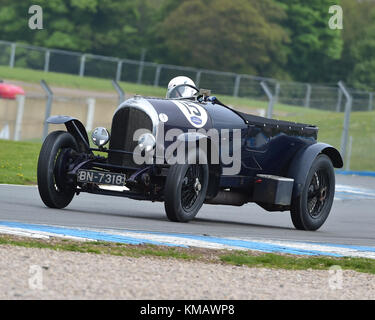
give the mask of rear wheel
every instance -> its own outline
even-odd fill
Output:
[[[75,191],[73,185],[69,183],[66,175],[68,168],[71,151],[77,149],[76,141],[70,133],[63,131],[56,131],[49,134],[45,140],[41,149],[39,156],[37,174],[38,188],[41,198],[45,205],[51,208],[64,208],[72,201]]]
[[[175,222],[186,222],[191,220],[195,217],[202,206],[205,200],[208,184],[209,172],[207,164],[176,164],[170,167],[167,178],[165,188],[165,208],[168,219]]]
[[[318,230],[324,223],[328,217],[333,203],[335,188],[335,177],[332,163],[329,157],[322,154],[315,159],[311,167],[302,192],[300,196],[292,201],[291,212],[291,217],[294,225],[297,229],[313,231]]]

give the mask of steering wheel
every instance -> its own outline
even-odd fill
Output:
[[[188,84],[181,84],[176,86],[169,92],[168,97],[169,99],[172,95],[172,93],[174,93],[176,91],[180,99],[181,98],[185,98],[187,97],[182,97],[182,96],[178,89],[182,87],[189,87],[195,90],[197,91],[195,92],[199,92],[199,89],[196,87],[192,85]]]

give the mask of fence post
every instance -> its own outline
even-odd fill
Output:
[[[14,139],[15,141],[19,141],[21,137],[22,123],[23,116],[24,112],[25,96],[23,95],[18,95],[16,96],[17,106],[17,113],[15,125],[14,135]]]
[[[352,106],[352,97],[346,88],[343,82],[341,80],[338,84],[339,87],[346,98],[345,112],[343,128],[341,143],[341,149],[340,151],[343,158],[346,159],[346,154],[348,142],[348,138],[350,122],[350,117]]]
[[[275,89],[274,100],[274,104],[278,102],[280,91],[280,83],[278,82],[276,82]]]
[[[15,59],[16,47],[16,43],[12,43],[11,46],[10,59],[9,64],[10,68],[13,68],[15,64]]]
[[[353,137],[351,136],[350,135],[349,140],[348,152],[345,168],[345,170],[348,171],[350,170],[350,165],[352,150]]]
[[[81,57],[80,65],[79,76],[82,77],[84,76],[85,68],[86,55],[84,53]]]
[[[87,102],[87,111],[86,128],[87,133],[93,129],[94,116],[95,112],[95,102],[96,102],[94,98],[88,98],[86,102]]]
[[[155,87],[159,86],[160,77],[162,66],[163,65],[158,65],[156,69],[155,75],[154,84]]]
[[[140,84],[142,83],[143,72],[144,68],[145,57],[146,53],[146,49],[144,48],[142,48],[139,67],[138,74],[138,76],[137,83]]]
[[[263,81],[260,84],[262,88],[266,94],[269,100],[269,103],[267,111],[267,118],[269,118],[271,119],[273,114],[274,100],[274,98],[267,84]]]
[[[200,70],[198,71],[197,71],[195,84],[197,84],[195,85],[199,88],[201,77],[202,71]]]
[[[45,55],[45,61],[44,68],[44,72],[49,72],[49,68],[50,56],[50,50],[46,50]]]
[[[118,83],[117,81],[113,80],[112,79],[112,84],[116,91],[118,95],[118,104],[120,105],[125,99],[125,93]]]
[[[239,93],[240,83],[241,79],[241,75],[237,75],[235,79],[234,90],[233,96],[237,98]]]
[[[306,94],[304,106],[305,108],[309,108],[310,107],[311,91],[312,88],[310,84],[306,84]]]
[[[117,65],[116,76],[116,80],[117,82],[121,81],[122,68],[123,62],[122,60],[119,60]]]
[[[336,108],[336,112],[340,112],[341,110],[342,96],[342,92],[340,88],[338,88],[338,99]]]
[[[48,134],[48,125],[49,125],[46,120],[50,117],[51,113],[53,98],[53,92],[44,80],[40,80],[42,81],[40,83],[42,87],[47,95],[46,109],[45,112],[45,118],[43,130],[43,135],[42,137],[43,141],[44,141]]]
[[[373,92],[370,92],[369,95],[369,103],[368,110],[371,111],[372,111],[373,107]]]
[[[5,122],[5,126],[0,130],[0,139],[8,140],[10,139],[9,126],[8,122]]]

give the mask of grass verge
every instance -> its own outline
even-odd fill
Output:
[[[342,258],[316,257],[295,257],[283,255],[271,254],[264,254],[259,256],[255,256],[250,253],[244,252],[237,252],[223,255],[219,258],[225,263],[236,265],[245,265],[251,267],[276,268],[290,270],[305,270],[309,269],[320,270],[326,270],[333,266],[338,266],[343,269],[356,271],[366,273],[375,274],[375,260],[360,258],[352,258],[348,257]]]
[[[83,253],[104,254],[119,256],[127,256],[136,257],[149,256],[165,258],[171,258],[187,260],[194,260],[199,257],[196,255],[187,253],[182,249],[174,247],[160,247],[152,245],[128,245],[119,243],[103,242],[81,242],[77,241],[53,239],[54,240],[35,240],[27,238],[23,238],[4,235],[0,235],[0,245],[9,245],[30,248],[48,249],[58,251],[67,251]]]
[[[17,142],[5,140],[0,140],[0,183],[13,184],[36,184],[37,164],[38,157],[41,146],[41,143],[21,142]]]
[[[14,80],[32,83],[39,83],[43,79],[51,86],[87,90],[109,92],[114,92],[114,89],[111,83],[111,79],[106,79],[91,77],[82,77],[75,75],[51,72],[45,73],[47,72],[21,68],[11,68],[4,66],[0,66],[0,79]],[[165,96],[165,89],[148,85],[140,85],[131,83],[119,82],[120,86],[124,89],[126,93],[139,94],[150,96]]]
[[[4,235],[0,235],[0,245],[7,245],[31,248],[47,249],[59,251],[67,251],[83,253],[104,254],[119,256],[128,256],[137,258],[142,257],[153,257],[184,260],[187,261],[198,261],[208,263],[219,263],[240,266],[246,266],[254,268],[264,268],[294,270],[327,270],[333,266],[339,266],[343,269],[348,270],[371,274],[375,274],[375,260],[360,258],[343,258],[315,257],[295,256],[287,255],[252,252],[217,250],[194,248],[187,248],[156,246],[152,245],[132,245],[104,242],[82,242],[53,238],[49,240],[37,240],[26,238]]]

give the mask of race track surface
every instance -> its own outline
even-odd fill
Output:
[[[195,220],[188,223],[173,223],[168,221],[165,215],[163,204],[144,201],[137,201],[124,198],[99,196],[98,195],[82,194],[75,198],[66,209],[58,210],[46,208],[40,199],[37,188],[33,186],[22,186],[0,185],[0,221],[8,221],[59,226],[87,228],[168,232],[187,234],[254,239],[286,240],[364,246],[375,246],[375,178],[367,177],[341,176],[336,177],[337,186],[335,200],[331,213],[326,223],[319,231],[313,232],[296,231],[291,222],[289,212],[281,213],[268,213],[253,203],[240,207],[204,205]]]

